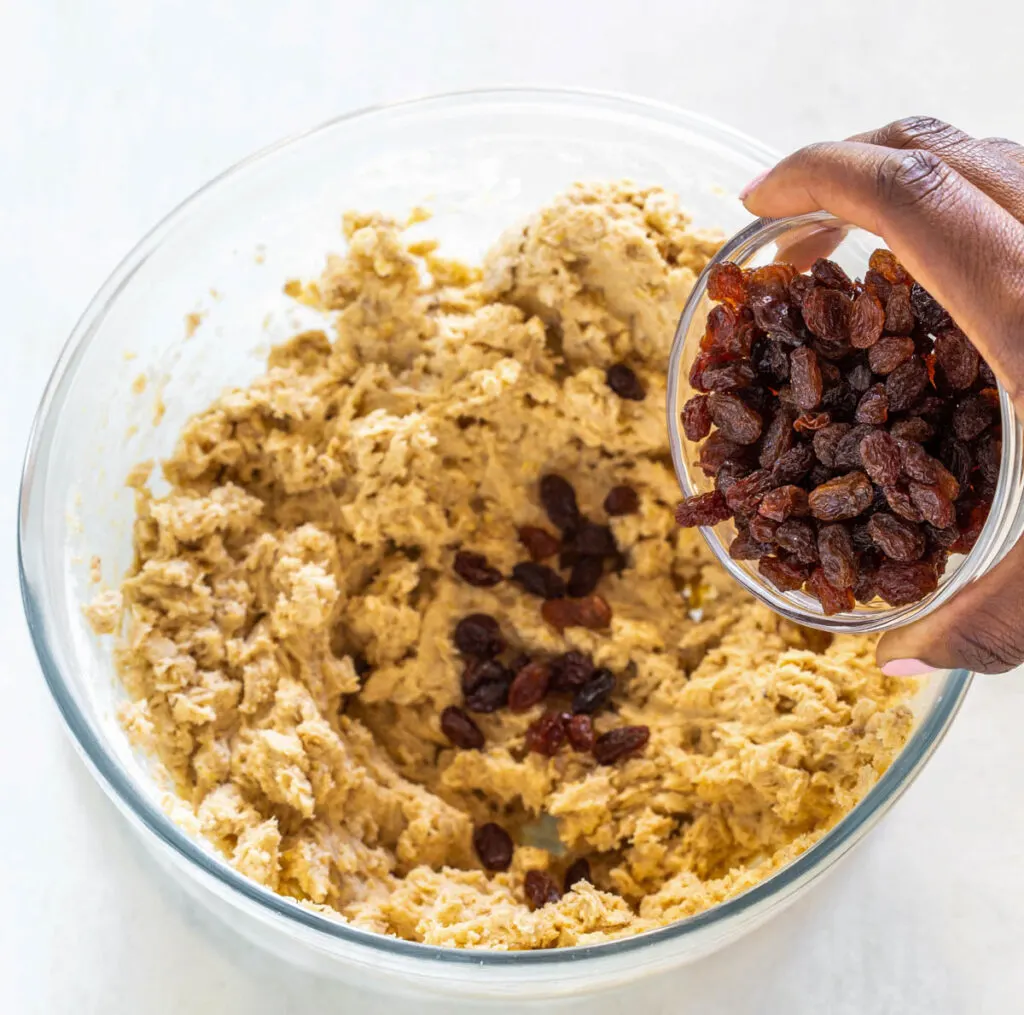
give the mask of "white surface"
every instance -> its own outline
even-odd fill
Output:
[[[77,759],[42,683],[21,614],[14,555],[16,482],[29,419],[58,349],[90,295],[145,229],[210,176],[257,147],[353,107],[426,92],[501,83],[557,83],[635,92],[705,112],[783,149],[810,140],[844,135],[910,112],[934,112],[976,133],[1024,137],[1019,50],[1023,9],[1003,3],[863,3],[753,2],[444,2],[136,2],[57,0],[17,4],[8,0],[0,27],[0,287],[4,309],[0,387],[0,702],[0,1010],[12,1013],[268,1013],[402,1010],[310,979],[242,946],[179,898],[137,845]],[[978,680],[954,729],[927,770],[879,830],[810,897],[751,937],[704,963],[584,1010],[665,1012],[979,1015],[1019,1010],[1024,989],[1024,862],[1024,797],[1019,784],[1024,765],[1024,678],[1016,676]]]

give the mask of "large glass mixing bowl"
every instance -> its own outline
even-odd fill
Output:
[[[969,684],[966,671],[934,674],[915,702],[916,728],[903,752],[857,808],[790,865],[749,891],[697,916],[643,935],[595,946],[527,953],[460,951],[422,945],[360,931],[271,892],[241,875],[172,817],[167,790],[154,779],[145,757],[132,749],[114,715],[124,694],[113,669],[109,640],[94,637],[80,609],[92,597],[91,557],[99,556],[104,580],[113,585],[132,563],[133,495],[124,485],[129,469],[141,460],[166,458],[184,421],[230,385],[246,384],[262,371],[268,344],[288,337],[308,320],[281,291],[284,278],[316,276],[326,251],[338,249],[343,209],[380,209],[399,215],[422,203],[434,213],[423,234],[439,236],[446,255],[475,258],[506,228],[578,179],[632,178],[676,190],[699,225],[734,233],[748,218],[735,196],[742,184],[773,161],[773,154],[757,143],[697,115],[634,99],[576,92],[502,90],[435,97],[351,114],[257,154],[211,182],[167,217],[132,251],[95,297],[64,348],[39,408],[25,462],[19,520],[19,548],[25,608],[44,676],[80,752],[107,793],[183,889],[220,914],[239,934],[307,968],[361,985],[409,993],[523,1000],[601,990],[692,960],[728,943],[792,901],[870,830],[916,776],[947,728]]]

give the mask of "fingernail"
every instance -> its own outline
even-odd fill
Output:
[[[760,173],[751,180],[739,193],[739,199],[743,201],[756,189],[772,170],[768,169]]]
[[[883,674],[895,677],[909,677],[934,672],[936,668],[919,659],[910,658],[890,660],[881,667]]]

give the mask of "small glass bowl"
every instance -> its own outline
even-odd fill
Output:
[[[952,555],[935,591],[916,603],[893,608],[879,599],[867,604],[858,604],[853,611],[826,617],[817,599],[804,591],[780,592],[758,572],[756,561],[737,561],[729,556],[728,547],[737,530],[731,520],[700,531],[725,569],[759,600],[794,622],[836,633],[866,633],[887,630],[922,619],[996,564],[1024,532],[1024,430],[1007,392],[999,385],[1002,426],[1002,455],[1000,476],[988,520],[974,548],[966,555]],[[731,261],[745,268],[789,260],[805,271],[816,256],[828,256],[854,277],[862,277],[872,250],[886,245],[881,238],[821,211],[791,218],[756,220],[725,243],[699,278],[681,314],[670,357],[667,401],[669,434],[674,467],[685,496],[713,491],[715,482],[700,470],[697,460],[698,444],[687,439],[680,424],[683,405],[695,392],[689,382],[689,371],[697,354],[712,302],[707,295],[708,272],[721,261]]]

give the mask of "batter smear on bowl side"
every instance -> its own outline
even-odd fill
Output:
[[[136,564],[118,592],[102,593],[88,610],[96,630],[117,635],[116,663],[129,697],[121,717],[131,739],[167,767],[193,826],[249,878],[361,928],[436,945],[520,950],[594,943],[647,930],[702,911],[760,881],[804,850],[860,800],[898,753],[911,730],[910,682],[882,676],[873,663],[873,639],[803,631],[755,603],[716,565],[698,533],[675,526],[678,486],[670,464],[664,410],[668,350],[680,307],[719,240],[693,230],[671,194],[616,182],[576,186],[498,242],[479,269],[455,264],[404,241],[400,224],[379,215],[346,216],[347,253],[329,258],[322,278],[302,296],[335,313],[334,334],[302,333],[272,351],[265,373],[247,388],[230,391],[188,423],[163,470],[172,490],[156,499],[137,475]]]

